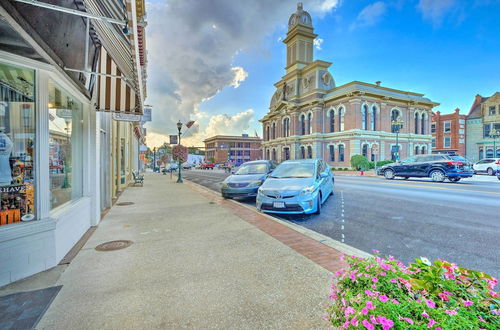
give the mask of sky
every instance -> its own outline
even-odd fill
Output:
[[[153,147],[168,142],[168,135],[177,133],[176,122],[194,120],[196,124],[183,133],[182,144],[189,146],[203,146],[204,139],[217,134],[240,135],[244,133],[262,136],[262,128],[259,121],[269,110],[269,104],[275,89],[273,84],[281,79],[285,72],[286,49],[282,41],[286,35],[288,18],[296,10],[297,0],[146,0],[147,9],[148,95],[145,104],[153,105],[153,121],[147,124],[147,145]],[[440,105],[433,110],[448,114],[458,108],[467,115],[476,93],[487,97],[500,90],[500,17],[491,13],[500,13],[500,0],[302,0],[304,9],[311,14],[315,31],[318,36],[315,42],[314,58],[334,63],[329,70],[338,86],[355,80],[373,83],[380,80],[382,86],[421,93]]]

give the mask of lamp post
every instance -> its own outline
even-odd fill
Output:
[[[155,174],[156,170],[156,147],[154,147],[153,152],[154,152],[153,163],[153,171]]]
[[[489,136],[493,138],[493,148],[494,158],[496,158],[498,157],[496,147],[496,138],[500,137],[500,130],[498,130],[494,128],[490,133]]]
[[[181,171],[182,171],[182,166],[181,159],[179,156],[178,163],[178,178],[177,183],[183,183]],[[181,145],[181,130],[183,125],[180,121],[177,123],[178,133],[178,142],[179,148]]]
[[[404,123],[402,120],[401,116],[398,116],[396,119],[392,120],[391,124],[392,124],[393,128],[395,125],[396,139],[396,161],[399,161],[399,149],[398,138],[399,132],[402,127]]]

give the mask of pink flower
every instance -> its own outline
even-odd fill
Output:
[[[341,261],[345,261],[345,256],[343,255],[341,255],[340,258]]]
[[[380,295],[379,298],[380,301],[385,303],[386,302],[390,299],[385,295]]]
[[[415,322],[411,319],[409,318],[401,318],[400,316],[399,320],[403,320],[407,322],[408,323],[413,325],[414,323]]]
[[[444,294],[449,295],[453,295],[453,293],[447,291],[443,291]]]
[[[346,307],[346,301],[343,297],[341,300],[341,301],[344,307],[345,305]]]
[[[354,317],[351,321],[350,323],[354,326],[355,326],[357,327],[359,323],[357,319]]]
[[[342,275],[343,273],[343,271],[336,271],[335,274],[336,277],[338,277]]]
[[[438,293],[438,296],[444,301],[449,301],[449,299],[447,295],[443,293]]]
[[[454,310],[446,310],[445,313],[449,315],[455,315],[458,313]]]
[[[478,316],[478,318],[481,322],[486,323],[486,321],[480,316]]]
[[[361,314],[367,315],[369,311],[368,308],[364,307],[365,308],[362,308],[361,312],[363,313]]]
[[[393,278],[389,280],[391,281],[389,282],[396,283],[397,283],[397,280]]]
[[[473,305],[473,302],[469,300],[467,300],[463,302],[463,304],[465,307],[469,307],[469,306]]]
[[[363,320],[363,322],[362,323],[365,328],[369,330],[374,330],[374,325],[373,325],[367,320]]]
[[[421,315],[424,317],[429,317],[429,315],[425,310]]]
[[[371,309],[375,309],[375,307],[372,302],[372,301],[367,300],[366,303],[366,308]]]
[[[372,277],[372,281],[376,283],[377,281],[378,283],[378,278],[374,277]]]
[[[391,266],[387,264],[383,263],[380,264],[380,265],[382,269],[386,270],[390,270],[390,268]]]
[[[369,296],[372,296],[373,295],[372,291],[368,290],[365,290],[365,294]]]
[[[346,317],[351,314],[355,314],[356,311],[355,310],[353,307],[349,306],[350,307],[347,307],[345,311],[345,315]]]
[[[391,320],[381,316],[380,315],[377,319],[382,326],[383,330],[387,330],[393,327],[394,326],[394,322]]]
[[[370,320],[373,324],[377,324],[378,323],[375,316],[373,315],[369,315],[370,319]]]
[[[427,328],[431,328],[432,327],[436,324],[438,323],[434,320],[433,319],[429,319],[429,321],[427,325]]]
[[[322,317],[325,321],[329,321],[330,319],[328,315],[323,315]]]
[[[392,299],[392,301],[391,299],[392,303],[396,304],[400,304],[400,302],[396,299]]]
[[[376,289],[378,287],[374,284],[372,284],[371,287],[372,289]]]
[[[491,309],[491,313],[495,314],[496,315],[500,315],[500,310],[494,310],[496,309],[492,310]]]
[[[436,327],[435,330],[442,330],[442,328],[438,327]]]
[[[385,276],[386,274],[386,272],[381,272],[380,274],[381,276]]]
[[[432,300],[428,299],[430,300],[426,300],[426,303],[429,308],[435,308],[435,304]]]
[[[377,254],[381,252],[380,251],[375,249],[371,250],[374,251],[372,252]]]

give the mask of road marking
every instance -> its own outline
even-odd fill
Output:
[[[375,184],[392,185],[400,186],[425,188],[443,190],[461,191],[466,192],[482,193],[487,194],[496,194],[500,195],[500,192],[494,192],[482,191],[465,189],[461,189],[442,187],[431,186],[425,185],[409,184],[395,183],[384,182],[380,182]]]

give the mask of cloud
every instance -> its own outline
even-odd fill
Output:
[[[424,19],[429,21],[436,27],[440,26],[442,22],[444,17],[456,4],[456,0],[419,0],[417,7],[422,13]]]
[[[349,28],[354,29],[360,27],[365,27],[372,26],[378,23],[383,17],[387,10],[387,5],[382,1],[378,1],[363,8],[357,17],[355,22]]]
[[[150,0],[146,3],[148,22],[147,31],[148,69],[148,94],[147,103],[153,105],[153,122],[147,124],[148,134],[152,132],[165,135],[176,134],[176,121],[200,120],[198,134],[211,132],[203,127],[209,124],[211,113],[201,115],[198,108],[201,103],[215,96],[224,88],[228,86],[243,88],[244,82],[248,75],[244,68],[233,63],[236,54],[251,50],[262,50],[264,37],[276,31],[276,27],[283,26],[296,8],[296,3],[287,1],[254,0],[250,1],[218,0],[207,1],[189,0]],[[304,0],[304,9],[315,15],[324,15],[338,6],[338,0]]]
[[[315,47],[317,50],[321,50],[322,48],[321,49],[321,44],[322,44],[324,40],[321,38],[318,37],[314,39],[313,43]]]

